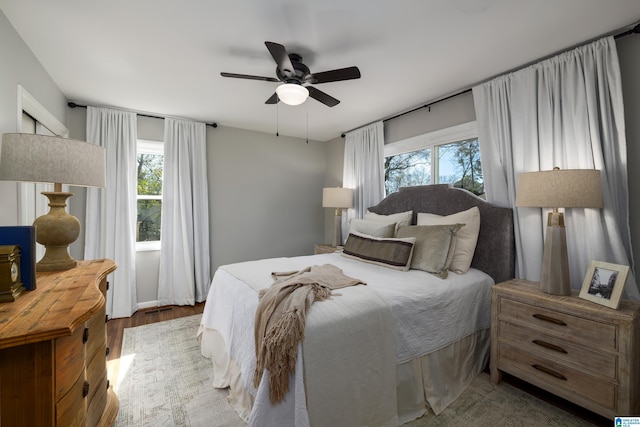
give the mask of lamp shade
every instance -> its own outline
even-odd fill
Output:
[[[353,191],[352,189],[337,187],[333,187],[329,188],[323,188],[323,199],[322,206],[332,208],[351,208],[353,205]]]
[[[587,169],[569,169],[565,170],[556,169],[549,171],[523,173],[519,174],[516,199],[516,206],[521,207],[572,208],[601,208],[603,204],[602,199],[602,193],[601,174],[599,170]]]
[[[96,145],[76,140],[44,135],[16,133],[5,133],[2,138],[2,146],[0,152],[0,180],[66,184],[77,186],[104,187],[106,179],[105,162],[105,149]]]
[[[276,88],[276,92],[280,100],[286,104],[293,106],[301,104],[306,100],[309,95],[309,92],[307,88],[298,84],[286,83],[281,85]]]

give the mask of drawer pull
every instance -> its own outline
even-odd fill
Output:
[[[83,334],[83,343],[87,343],[89,338],[89,329],[87,328],[85,328]]]
[[[110,355],[110,348],[108,347],[106,347],[106,352],[105,350],[106,356],[108,356]]]
[[[562,353],[567,354],[567,351],[561,347],[541,340],[532,340],[533,343],[540,346],[556,351]]]
[[[537,319],[552,323],[563,326],[567,326],[567,324],[561,320],[557,319],[547,316],[539,314],[533,314],[532,316]]]
[[[536,364],[532,365],[531,365],[534,369],[538,370],[552,376],[562,380],[565,381],[568,379],[563,375],[562,374],[550,369],[540,365]]]
[[[83,390],[83,398],[88,396],[90,387],[90,385],[88,381],[84,381]]]

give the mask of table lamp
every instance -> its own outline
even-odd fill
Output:
[[[334,231],[332,241],[332,246],[337,247],[338,243],[342,244],[342,209],[345,209],[353,207],[353,191],[352,189],[337,187],[323,188],[323,196],[322,207],[335,208],[334,221]]]
[[[21,181],[39,183],[54,183],[54,192],[42,192],[49,200],[50,211],[34,221],[37,242],[45,246],[45,255],[36,265],[36,271],[52,271],[65,270],[76,267],[77,263],[69,254],[68,246],[76,240],[80,231],[80,224],[77,218],[65,212],[66,200],[74,193],[62,192],[62,184],[77,186],[104,187],[106,179],[105,149],[99,146],[80,141],[53,136],[18,133],[3,134],[0,155],[0,180]]]
[[[564,218],[564,212],[558,212],[558,208],[602,208],[602,188],[600,171],[587,169],[561,170],[557,167],[550,171],[533,172],[520,174],[518,178],[516,201],[516,207],[531,207],[554,208],[548,215],[540,283],[540,290],[549,294],[562,295],[571,295],[571,290]]]

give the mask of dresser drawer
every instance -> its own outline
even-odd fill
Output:
[[[615,325],[600,322],[559,312],[512,300],[500,298],[499,320],[521,322],[531,327],[574,343],[579,343],[590,347],[596,343],[601,349],[608,349],[613,351],[617,349],[617,331]]]
[[[102,418],[107,404],[108,396],[108,391],[107,387],[108,381],[106,376],[99,382],[91,385],[95,394],[90,395],[89,399],[87,402],[87,426],[97,426]]]
[[[571,343],[526,327],[504,322],[500,322],[499,336],[501,340],[506,340],[516,347],[538,353],[551,359],[571,365],[594,376],[612,380],[616,379],[618,364],[618,359],[616,355],[595,351],[594,349]]]
[[[617,406],[617,386],[609,382],[595,378],[580,371],[552,361],[533,353],[527,353],[509,345],[499,344],[498,355],[502,371],[509,372],[538,386],[561,395],[560,388],[570,394],[574,393],[593,402],[598,405],[614,410]]]
[[[56,370],[55,383],[55,400],[57,401],[67,394],[77,381],[80,376],[83,376],[85,360],[85,350],[83,341],[84,327],[76,327],[76,329],[71,336],[60,338],[55,341],[55,364]]]
[[[106,344],[106,338],[105,311],[104,306],[96,315],[87,322],[88,334],[88,339],[86,345],[86,358],[89,360],[93,358],[98,352],[104,355]]]
[[[91,360],[87,359],[86,374],[86,379],[89,384],[89,392],[88,397],[89,401],[93,399],[93,397],[100,389],[99,384],[106,382],[107,376],[106,359],[103,348],[103,352],[95,355]]]
[[[84,376],[80,376],[66,395],[63,396],[56,404],[56,425],[68,427],[79,426],[86,426],[86,399],[84,396]]]

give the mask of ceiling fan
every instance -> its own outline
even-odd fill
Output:
[[[265,44],[277,65],[276,72],[277,78],[222,72],[221,76],[226,77],[284,83],[276,88],[276,93],[266,100],[265,104],[277,104],[279,100],[290,105],[298,105],[305,101],[308,96],[330,107],[339,104],[339,100],[310,85],[320,84],[345,80],[357,79],[361,77],[359,69],[355,66],[316,73],[311,73],[308,67],[303,63],[300,55],[293,53],[289,54],[284,46],[277,43],[266,41]]]

